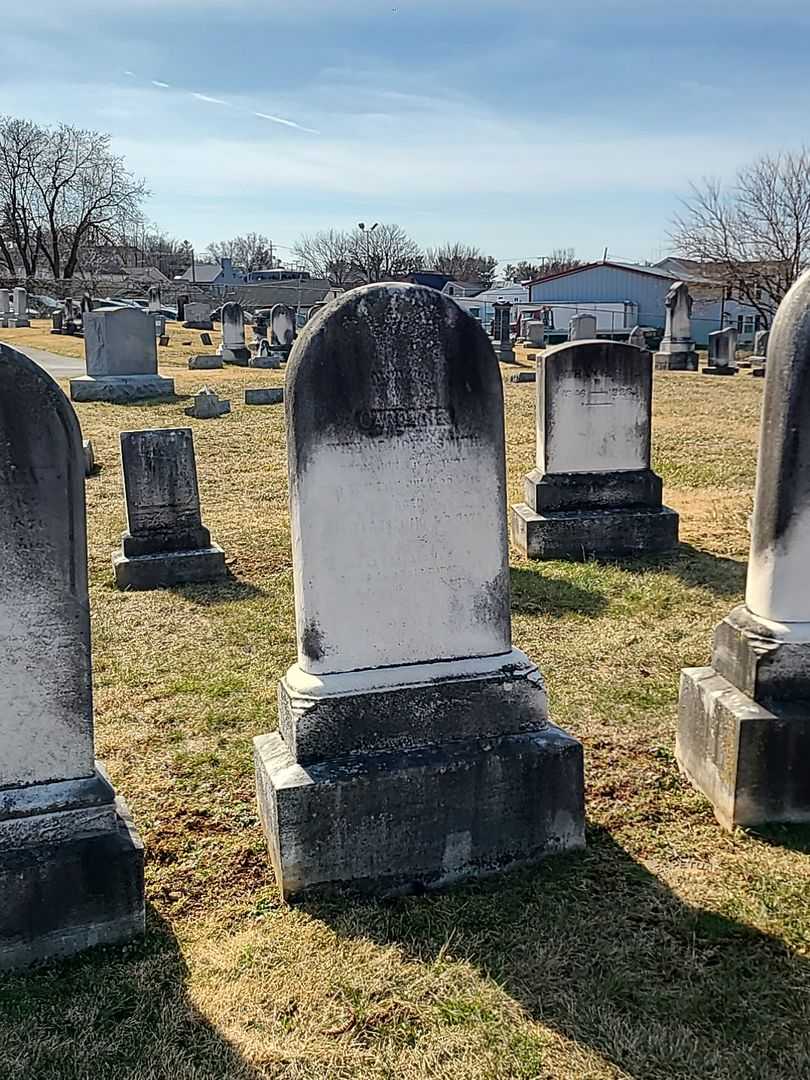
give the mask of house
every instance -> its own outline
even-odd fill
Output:
[[[182,274],[175,277],[174,281],[203,286],[222,287],[242,284],[244,280],[244,273],[233,266],[232,259],[223,257],[218,263],[204,263],[196,262]]]
[[[479,282],[470,282],[448,281],[445,286],[441,289],[442,293],[453,298],[462,298],[475,297],[483,291],[483,285]]]
[[[565,328],[569,318],[580,311],[596,314],[598,330],[628,329],[636,325],[663,330],[666,322],[665,297],[676,280],[687,281],[693,300],[692,325],[693,338],[698,344],[707,345],[709,333],[729,324],[738,325],[744,337],[752,337],[759,324],[756,310],[740,301],[727,301],[725,288],[682,260],[665,260],[662,266],[644,266],[608,261],[587,264],[533,280],[528,287],[530,304],[552,309],[555,327]]]
[[[237,299],[246,308],[251,311],[270,308],[279,303],[287,305],[297,310],[309,308],[314,304],[330,300],[342,290],[332,288],[327,280],[307,276],[294,280],[254,283],[237,286],[233,291],[233,299]]]

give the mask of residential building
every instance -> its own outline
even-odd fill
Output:
[[[233,265],[232,258],[222,258],[219,262],[211,263],[196,262],[182,274],[175,277],[174,281],[213,287],[222,287],[242,284],[245,279],[244,273]]]

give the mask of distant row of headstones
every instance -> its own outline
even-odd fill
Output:
[[[27,291],[24,287],[18,287],[11,290],[4,288],[0,288],[0,328],[23,327],[30,326],[27,309],[28,308]]]
[[[298,658],[279,684],[279,730],[254,739],[258,809],[280,888],[287,900],[326,891],[390,895],[508,869],[584,844],[583,746],[550,721],[544,682],[534,662],[512,644],[507,530],[503,385],[491,344],[479,324],[439,292],[418,286],[384,285],[354,290],[318,313],[291,354],[285,381],[290,510]],[[0,967],[8,968],[143,932],[142,847],[125,807],[94,760],[81,434],[73,411],[52,379],[25,358],[4,347],[0,359],[0,501],[11,510],[0,517],[0,616],[4,645],[0,657],[0,906]],[[677,737],[678,762],[727,825],[810,819],[810,485],[810,275],[793,287],[781,308],[772,332],[746,600],[718,629],[711,668],[684,671]],[[649,469],[650,356],[628,345],[584,341],[547,352],[538,386],[538,468],[527,477],[527,501],[512,517],[534,523],[543,551],[566,549],[619,525],[654,548],[675,541],[677,518],[660,505],[660,479]],[[180,547],[203,554],[200,577],[222,575],[222,553],[201,523],[189,431],[125,433],[122,442],[128,527],[115,572],[132,585],[138,560],[182,561]]]

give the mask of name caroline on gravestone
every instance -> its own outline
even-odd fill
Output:
[[[493,349],[478,324],[446,297],[423,287],[382,284],[353,291],[308,322],[292,353],[286,391],[298,659],[279,687],[279,732],[256,739],[256,771],[260,810],[280,885],[287,898],[322,889],[391,893],[489,872],[583,843],[582,761],[580,744],[548,723],[545,693],[537,668],[511,644],[502,385]]]

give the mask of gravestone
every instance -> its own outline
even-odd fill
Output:
[[[250,360],[250,351],[245,344],[244,315],[241,305],[237,302],[228,302],[222,305],[221,317],[222,333],[222,343],[221,354],[224,362],[246,367]]]
[[[62,308],[58,308],[52,311],[52,327],[50,332],[57,335],[61,335],[63,331],[64,310]]]
[[[153,314],[160,314],[162,305],[161,302],[161,292],[159,286],[155,285],[151,285],[148,289],[148,311]]]
[[[702,370],[704,374],[715,375],[734,375],[738,371],[736,359],[737,339],[738,334],[736,328],[730,326],[721,330],[710,333],[708,337],[708,366]]]
[[[544,323],[540,320],[528,320],[525,324],[527,337],[529,344],[533,347],[542,347],[545,343],[545,334],[546,328]]]
[[[158,313],[152,315],[154,326],[155,337],[159,339],[165,335],[166,323],[165,316]]]
[[[756,331],[754,338],[754,353],[750,358],[750,362],[752,370],[752,376],[757,377],[764,377],[767,361],[767,354],[769,339],[769,331],[765,330]]]
[[[268,309],[260,309],[255,313],[253,326],[254,330],[254,336],[257,342],[268,341],[268,327],[270,312]]]
[[[265,388],[261,389],[245,389],[245,405],[270,405],[283,403],[284,397],[284,393],[283,388]]]
[[[647,344],[646,337],[641,327],[637,325],[629,332],[627,344],[645,350],[647,349]]]
[[[39,366],[7,346],[0,346],[0,527],[0,554],[4,572],[0,581],[0,929],[0,971],[68,955],[94,945],[115,943],[144,933],[143,850],[125,805],[94,758],[89,602],[87,579],[84,456],[77,416],[58,386]]]
[[[536,372],[532,371],[521,371],[510,376],[508,380],[512,383],[534,383],[536,380]]]
[[[93,473],[95,469],[95,458],[93,445],[91,439],[83,439],[82,444],[83,456],[85,468],[85,478],[90,477]]]
[[[30,326],[27,310],[27,292],[25,288],[21,287],[16,287],[13,292],[13,312],[12,316],[13,326],[18,328]]]
[[[206,419],[217,418],[231,412],[230,400],[221,400],[215,391],[207,387],[202,387],[194,396],[194,401],[193,405],[184,409],[184,414],[197,419]]]
[[[678,515],[662,505],[662,479],[650,469],[652,386],[652,359],[650,353],[620,342],[591,341],[560,345],[547,350],[537,361],[537,465],[524,479],[525,503],[512,507],[512,535],[515,546],[527,557],[541,559],[580,559],[592,556],[636,555],[667,550],[678,542]]]
[[[282,304],[277,304],[271,309],[270,320],[270,344],[273,351],[280,353],[286,362],[296,335],[295,318],[293,310],[289,306]]]
[[[200,336],[201,344],[208,346],[212,346],[212,339],[210,333],[206,332],[202,332]]]
[[[88,292],[84,292],[80,303],[82,316],[85,312],[92,311],[94,308],[92,298]]]
[[[307,315],[307,321],[313,318],[326,304],[326,301],[313,304],[309,309]]]
[[[582,746],[548,721],[546,695],[537,668],[511,641],[502,383],[491,345],[480,326],[451,299],[427,287],[386,284],[354,289],[309,320],[290,356],[285,394],[298,658],[279,686],[279,731],[254,740],[259,808],[278,881],[286,899],[333,890],[385,895],[431,887],[528,863],[583,843]]]
[[[5,328],[9,328],[10,310],[10,290],[6,288],[0,288],[0,327]]]
[[[256,368],[276,369],[280,368],[282,357],[281,353],[272,351],[267,338],[261,338],[258,343],[258,348],[255,354],[250,359],[249,366]]]
[[[213,328],[213,323],[211,317],[211,305],[204,302],[191,302],[185,304],[185,319],[183,326],[187,328],[211,331]]]
[[[157,373],[157,353],[153,320],[148,313],[132,308],[120,308],[87,312],[83,319],[87,376],[70,379],[70,394],[73,401],[104,401],[118,403],[174,396],[174,381]]]
[[[569,342],[595,339],[597,331],[597,320],[595,315],[587,313],[577,313],[569,321]]]
[[[505,363],[513,363],[515,359],[511,341],[511,314],[512,306],[510,301],[500,300],[493,304],[495,314],[494,321],[495,352],[499,361]]]
[[[698,357],[692,337],[691,324],[692,301],[686,283],[678,281],[673,284],[665,299],[666,317],[665,333],[654,359],[656,369],[698,371]]]
[[[183,323],[185,320],[185,307],[189,302],[189,298],[188,294],[179,294],[177,297],[177,321]]]
[[[224,367],[223,359],[219,354],[196,354],[189,358],[188,363],[189,370],[212,369],[220,369]]]
[[[119,589],[149,590],[196,582],[215,580],[226,575],[223,549],[211,542],[209,530],[202,526],[192,431],[188,428],[121,432],[120,439],[127,527],[122,538],[122,550],[112,556],[116,583]]]
[[[727,828],[810,821],[810,521],[810,274],[805,273],[791,288],[780,305],[771,330],[763,405],[745,605],[734,608],[715,630],[711,665],[682,671],[676,755],[681,770],[712,803],[718,820]]]

